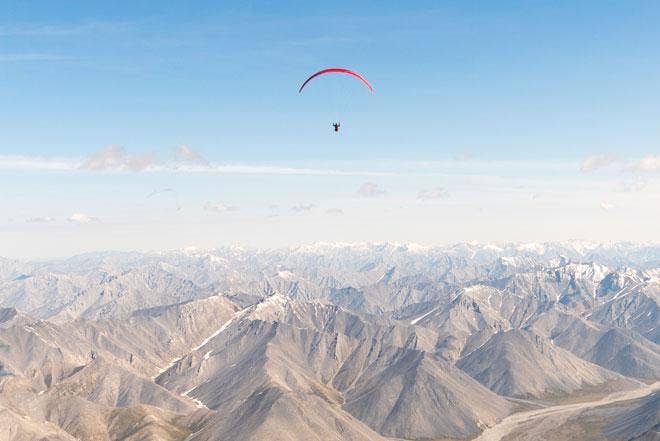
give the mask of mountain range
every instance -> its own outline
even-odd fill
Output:
[[[0,440],[388,440],[551,439],[549,426],[557,428],[556,433],[583,433],[583,439],[648,440],[660,437],[657,391],[660,378],[660,339],[658,305],[660,298],[660,246],[652,244],[575,242],[504,244],[461,243],[449,246],[426,246],[408,243],[322,243],[276,250],[231,247],[146,253],[104,252],[47,261],[0,260]]]

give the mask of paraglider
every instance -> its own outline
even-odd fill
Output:
[[[373,88],[366,78],[360,74],[350,69],[333,67],[334,68],[327,68],[319,71],[315,73],[308,78],[304,82],[299,89],[299,93],[301,93],[307,84],[313,79],[321,75],[332,73],[341,73],[350,75],[362,81],[368,88],[371,92],[375,92]]]
[[[348,75],[353,77],[359,80],[367,87],[370,92],[374,92],[373,88],[367,79],[359,73],[355,71],[345,68],[335,67],[320,70],[312,75],[303,82],[299,89],[299,93],[302,93],[303,89],[306,87],[309,82],[318,77],[326,74],[335,73]],[[333,129],[334,127],[334,132],[339,132],[341,125],[338,121],[332,124]]]

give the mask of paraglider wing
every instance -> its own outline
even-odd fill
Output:
[[[372,87],[368,81],[363,76],[356,72],[349,69],[343,68],[339,68],[336,67],[332,68],[327,68],[319,71],[309,77],[301,86],[299,90],[299,94],[303,90],[306,85],[313,79],[321,75],[329,73],[341,73],[350,75],[355,77],[362,81],[369,89],[372,93],[374,91]]]

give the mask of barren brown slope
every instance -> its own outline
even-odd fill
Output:
[[[36,420],[26,415],[17,413],[0,405],[0,438],[4,441],[41,441],[45,440],[54,441],[74,441],[77,439],[52,423]]]
[[[552,341],[523,330],[512,330],[496,334],[483,346],[459,361],[456,365],[496,393],[506,396],[525,398],[544,398],[565,396],[582,390],[617,382],[617,387],[636,387],[635,382],[577,357],[568,351],[554,345]]]
[[[431,308],[428,312],[414,319],[410,323],[433,330],[440,336],[435,350],[437,354],[450,361],[456,361],[463,352],[479,346],[489,339],[492,334],[510,328],[509,322],[492,306],[488,300],[489,295],[500,295],[494,288],[482,286],[473,286],[466,288],[447,304]]]
[[[383,435],[408,439],[421,439],[446,437],[461,438],[479,433],[485,426],[493,424],[510,412],[511,406],[507,401],[488,390],[459,370],[427,353],[410,349],[390,348],[379,355],[375,362],[364,369],[352,388],[345,392],[346,402],[344,406],[347,410]]]
[[[58,401],[68,396],[77,396],[89,401],[111,407],[126,407],[144,404],[175,412],[191,412],[195,406],[188,400],[183,399],[157,384],[149,379],[140,377],[131,372],[116,366],[99,357],[70,376],[52,387],[42,395],[42,400],[50,401],[50,405],[56,405]]]
[[[192,432],[184,415],[171,412],[151,406],[142,405],[119,408],[115,408],[91,402],[77,396],[66,396],[46,409],[46,418],[56,424],[79,440],[92,441],[154,440],[165,441],[180,441]]]
[[[269,323],[258,320],[248,320],[231,326],[200,350],[204,355],[190,354],[157,379],[165,386],[195,399],[217,412],[217,418],[211,418],[200,427],[192,439],[206,440],[261,439],[288,440],[382,440],[381,436],[341,409],[342,395],[322,381],[325,376],[331,377],[337,366],[337,354],[345,350],[346,337],[299,328],[275,322]]]
[[[344,430],[359,433],[365,430],[363,425],[348,424],[354,419],[361,420],[381,435],[408,437],[466,436],[478,432],[482,426],[493,423],[509,412],[509,404],[459,370],[437,360],[426,352],[418,350],[415,338],[402,338],[388,326],[360,326],[359,339],[349,336],[357,326],[352,320],[342,323],[311,320],[297,315],[317,314],[325,308],[321,305],[306,305],[294,302],[296,321],[286,313],[292,302],[274,298],[259,311],[245,311],[206,344],[180,360],[158,378],[158,382],[167,388],[194,398],[222,415],[233,415],[237,422],[243,418],[249,420],[250,432],[244,436],[252,436],[275,421],[270,409],[286,409],[290,418],[296,419],[294,409],[306,409],[309,403],[314,402],[318,412],[338,418]],[[253,400],[262,415],[262,419],[254,419],[244,406]],[[228,434],[230,421],[212,423],[216,430]],[[278,317],[296,323],[268,322],[253,317]],[[257,397],[264,395],[273,403],[263,409]],[[328,438],[327,427],[319,430]],[[409,337],[415,335],[414,328],[409,328]],[[283,315],[273,314],[274,310],[284,311]],[[384,390],[390,391],[384,395],[377,395]],[[325,332],[338,329],[343,332]]]
[[[318,395],[297,393],[279,385],[273,384],[255,390],[251,395],[230,413],[213,419],[205,426],[191,437],[191,441],[269,440],[280,441],[385,441],[383,437],[349,414],[341,410],[337,403],[330,403]]]
[[[579,357],[605,368],[627,376],[647,381],[654,381],[660,378],[660,346],[638,334],[632,330],[619,328],[589,321],[568,312],[553,309],[535,319],[530,327],[534,332],[552,339],[556,345],[568,350]]]
[[[647,381],[654,381],[660,379],[660,346],[645,339],[632,331],[616,328],[612,328],[601,336],[594,346],[584,354],[584,358],[602,366],[610,367],[620,373]]]
[[[606,426],[603,431],[606,437],[611,440],[624,439],[629,439],[637,441],[657,441],[660,437],[660,392],[657,391],[647,396],[624,404],[623,409],[619,410],[614,417],[610,418]]]

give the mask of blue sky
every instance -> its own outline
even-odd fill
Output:
[[[166,248],[197,244],[213,246],[233,241],[269,246],[317,240],[538,240],[584,237],[598,239],[660,240],[651,220],[657,213],[660,142],[660,3],[639,1],[479,2],[280,2],[71,2],[4,1],[0,9],[0,200],[7,213],[0,221],[0,243],[9,255],[37,257],[109,248]],[[315,70],[331,65],[352,67],[367,76],[377,91],[371,95],[349,78],[321,78],[300,96],[296,89]],[[331,121],[341,118],[342,132],[337,136],[329,130]],[[87,168],[89,157],[103,158],[102,167]],[[362,195],[363,184],[377,185],[374,194]]]

